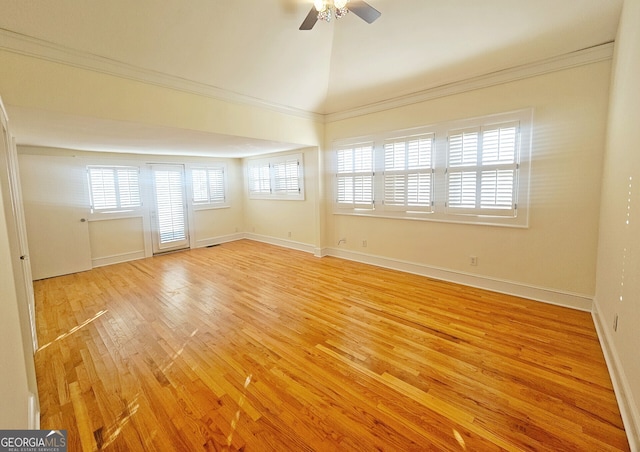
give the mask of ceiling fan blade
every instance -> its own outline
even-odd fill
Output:
[[[372,23],[381,16],[381,13],[373,7],[364,1],[358,0],[351,0],[348,4],[348,9],[355,14],[365,21],[370,24]]]
[[[311,30],[314,26],[317,21],[318,13],[314,6],[312,6],[312,7],[308,14],[301,25],[299,29],[300,30]]]

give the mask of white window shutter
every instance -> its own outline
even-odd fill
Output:
[[[434,134],[425,134],[416,136],[400,137],[386,140],[384,144],[384,178],[383,187],[384,193],[383,198],[384,210],[391,211],[431,211],[432,205],[432,189],[433,178],[432,159]]]
[[[338,207],[345,208],[373,209],[374,205],[374,183],[373,160],[373,143],[364,143],[339,149],[337,152],[337,164],[336,201]]]
[[[519,133],[519,125],[516,121],[477,128],[454,131],[449,134],[447,178],[447,208],[450,213],[477,215],[515,217],[516,213],[516,203]]]
[[[209,201],[207,175],[207,170],[203,168],[193,169],[191,173],[192,177],[192,181],[193,199],[194,203],[205,203]]]
[[[160,243],[166,243],[174,241],[182,240],[186,238],[184,210],[184,204],[181,173],[177,171],[161,170],[154,171],[157,203],[157,212]]]
[[[224,172],[224,168],[220,167],[216,168],[209,168],[207,173],[208,177],[209,199],[209,203],[221,203],[225,202],[226,198],[225,187]]]
[[[141,201],[139,183],[139,169],[136,167],[105,167],[89,166],[88,172],[91,203],[92,212],[114,212],[134,209],[141,206]]]

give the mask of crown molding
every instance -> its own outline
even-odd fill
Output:
[[[270,102],[264,100],[223,89],[218,87],[155,71],[138,67],[115,60],[68,48],[57,44],[4,29],[0,29],[0,49],[26,56],[33,57],[53,62],[154,85],[212,98],[218,100],[262,108],[285,114],[321,122],[324,122],[324,115]]]
[[[269,102],[223,89],[218,87],[138,67],[107,58],[71,49],[60,45],[0,28],[0,49],[19,54],[119,77],[233,103],[257,107],[310,120],[328,123],[401,107],[426,101],[532,77],[589,64],[611,59],[613,55],[614,43],[609,42],[577,51],[527,64],[490,73],[427,89],[413,93],[351,109],[325,114],[317,113]]]
[[[347,110],[331,113],[325,115],[325,122],[328,123],[401,107],[426,101],[528,78],[580,66],[611,59],[613,55],[614,45],[613,41],[577,51],[519,66],[502,70],[431,88],[417,92]]]

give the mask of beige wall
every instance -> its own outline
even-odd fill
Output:
[[[113,256],[122,256],[132,253],[145,253],[145,233],[142,217],[132,217],[130,218],[121,218],[112,220],[94,221],[89,221],[89,232],[91,255],[93,259],[107,258]]]
[[[13,106],[38,109],[64,114],[177,128],[307,145],[317,145],[322,132],[322,124],[318,121],[254,106],[220,100],[201,95],[175,90],[69,66],[0,50],[0,92],[7,107]]]
[[[172,157],[162,156],[87,152],[64,149],[20,146],[18,150],[20,158],[21,172],[28,174],[30,170],[29,164],[34,158],[56,156],[58,165],[67,166],[67,171],[57,171],[56,174],[66,174],[66,177],[81,178],[73,183],[79,186],[87,185],[85,169],[87,165],[101,165],[118,164],[144,166],[151,162],[176,163],[185,164],[188,170],[189,164],[203,164],[215,162],[224,162],[227,166],[229,207],[216,209],[192,211],[190,229],[195,239],[194,246],[205,246],[209,244],[227,240],[229,236],[242,231],[244,219],[244,199],[242,163],[239,159],[220,159],[189,157]],[[151,233],[148,219],[145,219],[146,211],[139,215],[132,217],[94,220],[89,214],[89,202],[87,198],[85,216],[89,218],[89,237],[92,263],[96,266],[143,257],[150,254]],[[53,192],[47,201],[51,203],[65,204],[70,200],[58,199]],[[23,183],[39,183],[32,178],[24,178]],[[39,192],[26,187],[25,193]],[[56,181],[48,181],[54,187]],[[23,158],[28,155],[29,159]]]
[[[319,246],[320,240],[319,236],[318,207],[319,200],[318,183],[318,149],[314,147],[282,154],[302,152],[303,156],[305,195],[305,200],[277,200],[249,199],[248,194],[248,187],[244,187],[245,199],[245,224],[246,232],[259,240],[269,238],[291,242],[291,245],[298,244],[310,248]]]
[[[640,449],[640,151],[639,146],[640,140],[640,0],[625,0],[616,46],[608,128],[607,150],[605,154],[597,272],[595,320],[599,326],[601,339],[605,342],[605,350],[609,352],[610,363],[628,434],[632,439],[632,450]],[[617,332],[613,327],[617,315]]]
[[[221,208],[201,210],[194,211],[196,246],[209,245],[234,234],[244,232],[245,213],[244,198],[245,191],[243,165],[241,159],[227,159],[228,194],[232,204],[231,208]]]
[[[527,229],[395,219],[382,219],[332,214],[332,205],[327,204],[326,219],[327,230],[325,247],[422,265],[455,273],[508,282],[591,298],[594,292],[601,168],[604,144],[611,62],[604,61],[384,111],[329,123],[326,129],[327,148],[336,140],[527,108],[534,108],[529,225]],[[327,175],[325,196],[331,200],[331,176]],[[478,266],[469,266],[470,255],[478,256]],[[347,238],[347,243],[337,246],[340,238]],[[331,165],[328,152],[324,163]],[[362,240],[367,240],[367,248],[362,247]]]

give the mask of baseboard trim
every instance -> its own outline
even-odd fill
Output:
[[[309,253],[316,255],[317,248],[313,245],[308,244],[300,242],[268,236],[261,235],[253,233],[245,233],[244,238],[255,241],[260,242],[292,249]]]
[[[28,401],[28,429],[33,430],[40,430],[40,408],[38,395],[34,393],[30,393]]]
[[[516,282],[482,276],[395,259],[372,255],[334,248],[326,248],[321,251],[321,256],[332,256],[410,273],[464,285],[520,297],[583,311],[591,312],[593,304],[592,298],[586,295],[571,293],[528,285]]]
[[[630,447],[630,451],[640,451],[640,414],[634,401],[629,382],[621,365],[620,360],[612,341],[609,328],[604,324],[603,319],[599,313],[597,299],[594,299],[594,303],[592,311],[592,316],[611,379]]]
[[[200,248],[234,241],[244,239],[246,234],[242,233],[233,233],[235,234],[223,235],[225,236],[212,237],[204,239],[196,240],[193,248]]]
[[[140,250],[138,251],[130,252],[118,254],[97,258],[92,258],[92,268],[95,268],[125,262],[140,259],[147,257],[144,250]]]

